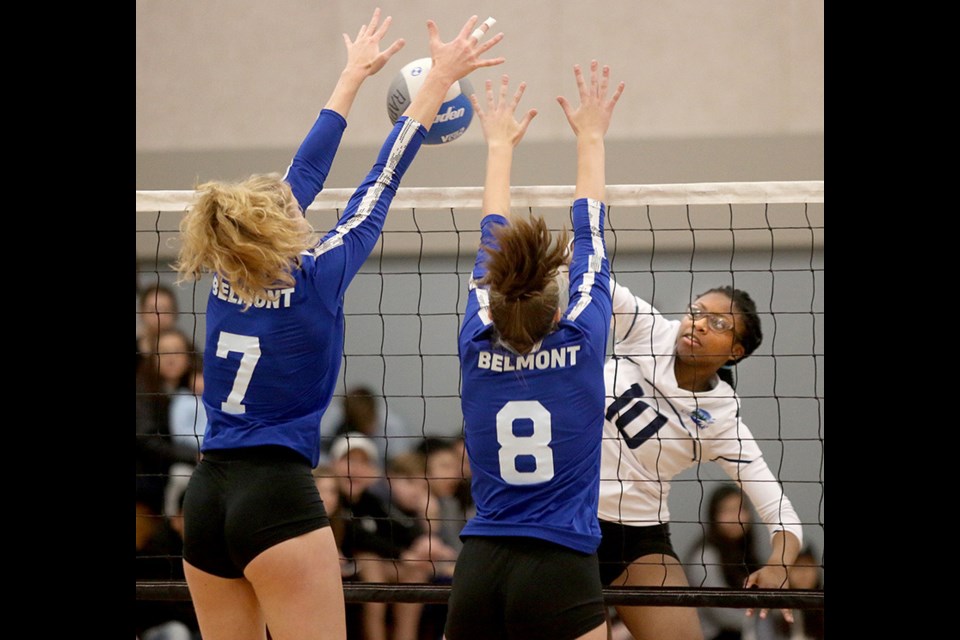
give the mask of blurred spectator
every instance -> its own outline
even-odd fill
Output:
[[[139,369],[142,361],[148,354],[157,352],[157,340],[162,330],[175,328],[178,312],[178,304],[174,289],[162,284],[156,284],[142,290],[139,296],[138,321],[138,330],[136,339],[137,349],[137,369]]]
[[[198,459],[198,445],[194,442],[174,440],[171,436],[171,400],[175,391],[179,386],[192,383],[191,357],[192,345],[183,333],[176,329],[167,329],[157,336],[156,351],[147,355],[141,362],[136,374],[136,471],[138,480],[149,477],[153,477],[155,482],[165,489],[171,472],[171,465],[178,463],[194,466]]]
[[[437,503],[437,516],[430,533],[439,535],[444,542],[458,552],[463,547],[459,535],[468,518],[472,515],[472,499],[468,505],[462,502],[461,489],[464,485],[464,480],[461,454],[458,450],[458,442],[462,442],[462,438],[429,437],[422,440],[416,450],[424,455],[426,460],[426,474],[431,495]]]
[[[158,341],[161,370],[168,368],[166,389],[173,389],[168,392],[170,399],[169,412],[171,440],[178,446],[187,447],[194,451],[198,459],[207,423],[206,412],[202,402],[203,384],[202,355],[195,352],[193,344],[182,331],[175,329],[162,332]],[[165,511],[168,516],[176,510],[176,499],[185,489],[196,463],[175,462],[170,466]]]
[[[379,459],[385,461],[391,457],[411,450],[419,440],[420,434],[412,430],[404,420],[394,411],[390,411],[383,407],[382,400],[370,387],[359,385],[348,389],[339,406],[331,404],[321,428],[324,433],[329,432],[324,424],[333,424],[332,432],[323,437],[322,451],[328,453],[333,441],[338,437],[350,432],[359,432],[371,438],[377,448]]]
[[[426,473],[426,459],[421,453],[409,452],[392,457],[385,476],[380,475],[376,448],[371,439],[360,433],[349,433],[336,439],[330,449],[331,466],[340,483],[340,491],[347,517],[343,540],[343,555],[355,562],[357,579],[367,582],[402,583],[429,583],[443,576],[451,575],[456,553],[437,536],[427,534],[430,529],[439,525],[439,503],[431,495]],[[397,640],[418,640],[420,629],[421,603],[363,603],[363,637]]]
[[[185,580],[182,564],[182,539],[171,522],[162,515],[163,492],[152,479],[138,480],[136,498],[136,549],[135,572],[137,581],[158,580]],[[199,627],[193,610],[189,603],[137,599],[135,607],[135,623],[137,637],[141,640],[199,640]]]
[[[341,577],[344,582],[354,582],[359,581],[353,561],[346,558],[343,551],[343,542],[347,523],[343,500],[340,491],[340,481],[333,467],[322,464],[313,470],[316,485],[324,505],[340,558],[341,570]],[[362,616],[363,610],[361,604],[347,602],[346,607],[347,639],[363,639]]]
[[[704,520],[705,534],[693,546],[687,555],[684,564],[690,585],[697,587],[742,589],[748,576],[763,566],[756,545],[752,518],[744,495],[736,484],[724,483],[717,487],[710,495]],[[742,609],[702,607],[698,610],[705,640],[750,640],[757,637],[757,616],[747,617]]]
[[[819,609],[793,609],[794,623],[790,624],[784,618],[780,610],[770,610],[768,621],[773,630],[773,639],[778,640],[824,640],[824,609]],[[790,588],[806,590],[823,590],[823,575],[821,562],[815,549],[811,544],[800,551],[796,560],[788,569]]]

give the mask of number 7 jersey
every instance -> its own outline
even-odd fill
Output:
[[[591,199],[577,199],[573,205],[574,252],[570,268],[570,302],[557,328],[522,356],[500,343],[488,312],[488,291],[476,283],[486,274],[484,246],[494,244],[493,229],[508,222],[501,215],[486,215],[481,224],[481,247],[477,255],[459,341],[462,382],[461,400],[465,426],[465,442],[473,476],[471,488],[476,505],[476,516],[466,524],[460,535],[537,537],[586,553],[593,553],[601,541],[597,516],[600,451],[604,404],[603,365],[612,309],[608,264],[603,237],[605,204]]]

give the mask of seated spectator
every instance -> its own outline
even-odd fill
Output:
[[[321,425],[321,431],[325,434],[322,440],[322,451],[329,454],[329,447],[336,438],[350,432],[359,432],[371,438],[377,448],[379,459],[384,461],[393,456],[411,450],[416,444],[420,437],[395,411],[384,410],[382,397],[377,395],[370,387],[359,385],[348,389],[340,404],[331,404]],[[335,425],[330,429],[326,425]]]
[[[380,475],[376,448],[371,439],[360,433],[348,433],[333,442],[330,451],[332,469],[339,479],[346,521],[343,543],[343,555],[355,563],[357,579],[366,582],[392,583],[405,582],[425,583],[442,574],[451,574],[455,553],[439,537],[428,535],[431,520],[436,518],[437,502],[430,497],[424,456],[412,452],[394,457],[389,464],[386,477]],[[419,633],[419,622],[422,605],[415,603],[396,603],[391,607],[386,603],[369,602],[362,604],[364,637],[416,640]]]
[[[161,331],[175,327],[178,314],[178,305],[177,298],[173,289],[163,284],[156,284],[142,290],[139,296],[138,315],[138,328],[136,340],[137,362],[137,369],[139,369],[142,361],[148,354],[157,352],[157,341]]]
[[[315,482],[328,517],[340,558],[341,570],[341,577],[344,582],[354,582],[358,581],[357,573],[353,561],[345,557],[343,550],[343,541],[347,523],[345,510],[340,491],[340,480],[332,466],[322,464],[313,470]],[[363,638],[362,619],[362,605],[348,602],[346,605],[347,639]]]
[[[774,640],[824,640],[824,609],[793,609],[794,622],[791,624],[785,620],[781,611],[771,609],[768,619],[773,632],[770,637]],[[796,560],[788,569],[790,589],[823,590],[823,577],[822,564],[813,545],[808,545],[800,551]]]
[[[693,546],[685,557],[684,566],[691,586],[709,588],[725,588],[742,589],[748,576],[763,565],[756,547],[753,523],[747,500],[737,485],[730,483],[724,483],[716,488],[709,497],[704,520],[705,533]],[[740,640],[746,637],[756,638],[758,616],[747,617],[744,610],[728,608],[703,607],[698,610],[705,640]]]
[[[176,441],[171,435],[171,401],[175,390],[182,384],[190,384],[190,353],[192,346],[179,329],[163,330],[163,347],[158,336],[157,346],[165,351],[151,353],[142,360],[136,376],[136,443],[135,454],[137,479],[154,477],[165,489],[171,472],[171,465],[182,463],[191,467],[198,462],[199,450],[195,442]]]
[[[173,525],[162,513],[163,499],[162,487],[152,478],[138,479],[136,499],[136,548],[135,573],[137,581],[158,580],[185,580],[182,564],[182,539]],[[192,608],[189,603],[143,600],[137,599],[135,609],[136,636],[142,640],[199,640],[199,626]]]

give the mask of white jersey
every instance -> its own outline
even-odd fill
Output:
[[[613,293],[614,354],[605,365],[606,403],[598,517],[629,526],[649,526],[670,522],[668,500],[672,478],[702,461],[715,461],[744,491],[771,532],[789,530],[802,542],[802,530],[798,516],[774,474],[770,471],[754,438],[739,416],[740,399],[729,385],[716,377],[713,389],[695,393],[678,387],[674,372],[675,349],[681,322],[663,317],[656,309],[621,285],[611,281]]]

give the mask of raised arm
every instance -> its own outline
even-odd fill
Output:
[[[484,109],[475,95],[469,96],[481,126],[488,148],[482,207],[482,214],[496,213],[510,219],[510,178],[514,148],[519,144],[532,120],[537,114],[537,109],[530,108],[521,120],[517,121],[514,114],[526,87],[525,83],[521,82],[512,98],[507,98],[509,81],[508,75],[503,74],[498,97],[495,101],[491,80],[486,80],[486,103]]]
[[[482,44],[478,42],[478,35],[482,36],[489,28],[485,22],[478,28],[479,34],[474,36],[474,28],[478,19],[475,14],[465,24],[456,38],[448,43],[440,41],[439,30],[434,21],[428,20],[427,25],[432,62],[431,67],[418,92],[402,115],[415,120],[429,130],[447,92],[454,83],[479,68],[498,65],[504,62],[503,57],[485,59],[480,57],[503,39],[503,32],[499,33]]]
[[[361,26],[355,41],[343,34],[347,52],[347,62],[328,101],[298,149],[284,176],[304,213],[322,189],[338,149],[346,123],[346,118],[363,81],[381,69],[386,63],[405,43],[400,38],[386,50],[381,53],[379,45],[391,23],[390,17],[379,24],[380,11],[378,7],[374,12],[369,24]]]
[[[363,81],[383,68],[389,59],[405,45],[405,39],[397,39],[384,51],[380,52],[380,42],[384,38],[393,18],[389,16],[380,24],[380,8],[376,8],[369,23],[361,26],[355,39],[351,40],[347,33],[342,34],[347,52],[347,62],[329,99],[324,108],[334,111],[346,118]]]
[[[587,198],[603,201],[605,197],[605,156],[604,137],[609,126],[613,110],[625,86],[623,82],[619,83],[612,97],[607,98],[610,70],[605,64],[602,69],[602,75],[598,78],[599,63],[594,59],[591,63],[591,78],[588,86],[585,81],[579,64],[573,67],[580,97],[580,106],[575,110],[563,96],[558,96],[557,100],[577,138],[577,175],[574,199]]]

